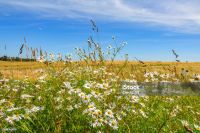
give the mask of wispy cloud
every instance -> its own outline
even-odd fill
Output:
[[[76,18],[89,18],[93,17],[97,19],[116,21],[134,22],[138,22],[150,25],[157,25],[169,28],[176,31],[196,33],[200,32],[200,0],[147,0],[149,1],[143,0],[108,0],[104,1],[96,0],[28,0],[30,1],[24,0],[0,0],[0,5],[10,6],[17,10],[22,10],[36,13],[42,16],[42,17],[63,18],[71,17]]]

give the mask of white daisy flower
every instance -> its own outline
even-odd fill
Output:
[[[115,117],[114,116],[114,114],[111,110],[107,109],[105,113],[105,115],[111,118]]]

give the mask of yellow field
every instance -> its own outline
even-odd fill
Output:
[[[123,75],[140,73],[146,71],[157,71],[163,73],[170,73],[170,69],[173,69],[175,66],[178,73],[183,68],[189,70],[190,75],[195,74],[200,74],[200,62],[184,62],[179,63],[175,62],[145,62],[145,65],[142,64],[138,62],[131,62],[131,61],[127,63],[127,64],[123,69]],[[0,61],[0,71],[3,75],[6,78],[23,79],[26,77],[28,77],[30,79],[34,79],[40,75],[36,72],[42,69],[47,67],[48,66],[43,63],[35,62],[14,62]],[[110,67],[111,71],[117,71],[120,67],[124,65],[124,61],[115,61],[112,67]],[[64,65],[61,63],[55,63],[56,68],[58,69],[63,67]],[[107,66],[111,65],[110,64],[110,62],[106,62]]]
[[[34,78],[38,76],[34,71],[35,70],[39,69],[44,67],[44,65],[40,63],[34,62],[8,62],[0,61],[0,72],[7,78],[13,78],[11,77],[18,79],[22,79],[26,76],[28,76],[32,78]]]

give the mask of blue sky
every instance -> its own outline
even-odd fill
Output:
[[[118,59],[122,59],[122,55],[126,53],[129,54],[129,59],[134,61],[134,56],[141,60],[158,61],[170,61],[175,60],[170,49],[175,49],[180,56],[181,61],[200,61],[200,7],[200,0],[166,0],[168,1],[160,0],[159,1],[153,0],[111,0],[107,1],[91,0],[29,0],[27,3],[27,0],[0,0],[0,56],[5,54],[4,46],[7,45],[7,54],[13,56],[18,55],[19,49],[24,37],[25,36],[30,47],[41,48],[47,51],[56,53],[60,52],[64,54],[70,53],[74,54],[74,47],[87,47],[87,37],[93,34],[91,28],[90,19],[95,20],[100,30],[98,37],[95,37],[101,44],[104,48],[113,43],[112,36],[116,36],[116,40],[119,44],[124,41],[128,42],[128,43],[121,53]]]

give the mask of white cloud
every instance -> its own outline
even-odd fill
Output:
[[[9,6],[14,8],[17,10],[22,10],[37,13],[43,17],[62,18],[70,17],[77,18],[89,18],[93,17],[96,19],[110,20],[111,21],[139,22],[150,25],[157,25],[166,27],[178,31],[195,33],[200,31],[200,0],[131,0],[133,1],[127,0],[68,0],[0,0],[0,5]]]

